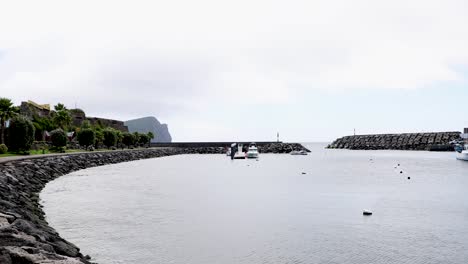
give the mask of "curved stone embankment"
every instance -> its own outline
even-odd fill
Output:
[[[89,257],[84,256],[80,253],[79,248],[63,239],[59,235],[45,220],[44,213],[40,208],[39,199],[39,193],[48,182],[60,176],[82,169],[98,166],[136,160],[182,154],[211,154],[224,153],[224,148],[162,148],[160,149],[152,149],[81,153],[50,156],[38,156],[17,160],[12,160],[4,162],[0,159],[0,264],[7,264],[19,263],[24,264],[66,264],[89,263]],[[291,144],[281,143],[263,149],[263,153],[284,153],[288,149],[306,149],[299,144]]]
[[[328,146],[328,148],[337,149],[371,150],[380,150],[384,149],[401,150],[424,150],[453,151],[453,146],[447,144],[451,141],[460,138],[460,132],[438,132],[434,133],[416,133],[394,134],[361,135],[343,137],[336,140]]]

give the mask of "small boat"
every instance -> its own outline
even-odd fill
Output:
[[[455,157],[459,160],[461,160],[468,161],[468,150],[465,150],[460,153],[457,153],[457,157]]]
[[[468,145],[464,145],[462,148],[458,148],[457,150],[457,154],[456,158],[459,160],[461,160],[468,161]]]
[[[243,146],[242,144],[238,144],[237,151],[237,153],[236,151],[233,158],[236,159],[245,159],[246,157],[246,152],[243,151]]]
[[[290,152],[290,155],[308,155],[307,151],[303,150],[297,151],[298,150],[294,150]]]
[[[247,155],[246,153],[248,159],[249,158],[258,158],[259,154],[258,149],[255,143],[251,143],[248,148]]]
[[[372,215],[372,211],[368,210],[364,210],[363,213],[363,215]]]

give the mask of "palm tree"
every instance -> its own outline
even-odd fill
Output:
[[[5,98],[0,98],[0,124],[1,132],[0,143],[3,144],[5,143],[4,137],[6,125],[6,122],[17,114],[19,110],[17,107],[13,106],[13,101],[12,103],[11,99]]]
[[[57,127],[61,128],[64,130],[66,130],[69,125],[71,124],[72,120],[69,110],[62,104],[60,103],[55,106],[54,107],[54,108],[56,112],[53,117],[53,120]]]
[[[58,111],[66,110],[67,110],[67,109],[64,104],[60,103],[58,103],[58,104],[54,106],[55,111],[60,112]]]
[[[151,140],[154,139],[154,134],[152,132],[148,132],[147,135],[149,137],[148,146],[151,146]]]

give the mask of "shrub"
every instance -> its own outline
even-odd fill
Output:
[[[103,142],[104,138],[104,136],[103,131],[99,128],[98,128],[94,130],[95,134],[95,148],[98,149]]]
[[[88,128],[87,128],[79,131],[77,135],[77,139],[80,145],[83,146],[87,147],[93,145],[95,141],[95,133],[92,129]]]
[[[60,146],[62,147],[56,147],[55,150],[56,152],[61,153],[66,153],[66,147],[64,146]]]
[[[67,142],[67,136],[65,132],[61,129],[56,129],[51,132],[51,139],[52,145],[53,147],[58,149],[58,148],[66,146]]]
[[[135,143],[135,139],[134,135],[133,135],[129,133],[123,133],[122,143],[128,147],[134,144]]]
[[[104,137],[103,141],[104,145],[108,147],[109,148],[116,145],[117,141],[117,136],[114,130],[110,129],[105,129],[103,132],[103,137]]]
[[[29,151],[34,141],[35,128],[32,122],[23,116],[15,116],[11,121],[9,129],[9,145],[11,151],[18,152],[24,152]]]
[[[4,154],[8,152],[8,147],[4,144],[0,144],[0,154]]]
[[[134,132],[133,135],[133,144],[136,144],[140,142],[139,139],[140,141],[140,133],[136,132]]]
[[[84,120],[81,125],[82,130],[83,129],[87,129],[92,128],[91,124],[90,124],[89,120]]]

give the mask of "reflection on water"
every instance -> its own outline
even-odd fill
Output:
[[[48,184],[41,195],[48,222],[65,238],[79,246],[84,254],[89,254],[99,263],[342,263],[465,263],[468,257],[468,162],[456,161],[453,153],[324,150],[322,145],[309,145],[313,152],[308,156],[263,154],[259,160],[231,160],[222,155],[185,155],[138,161],[88,169],[62,177]],[[362,215],[362,209],[370,209],[375,213],[369,217]]]

